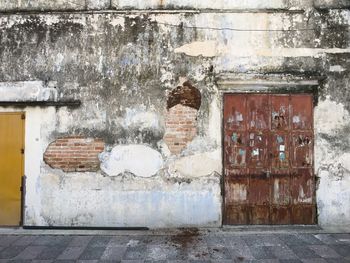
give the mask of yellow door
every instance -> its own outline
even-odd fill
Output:
[[[0,226],[16,226],[20,225],[21,217],[21,179],[23,175],[23,165],[24,155],[22,151],[24,148],[24,122],[23,113],[0,113]]]

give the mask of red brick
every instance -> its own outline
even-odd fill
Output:
[[[166,132],[164,138],[163,138],[172,153],[177,154],[181,152],[186,146],[195,136],[197,131],[197,126],[196,128],[197,123],[196,119],[197,115],[197,110],[192,108],[181,105],[177,105],[168,110],[166,117],[165,123],[166,127]]]
[[[51,167],[56,169],[60,169],[66,172],[77,172],[96,171],[99,167],[99,163],[98,154],[104,150],[104,144],[103,139],[97,138],[96,139],[90,138],[85,138],[81,136],[71,136],[67,137],[58,139],[50,144],[46,150],[44,154],[44,161]]]

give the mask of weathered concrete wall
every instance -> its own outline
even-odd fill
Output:
[[[25,223],[29,225],[142,226],[158,227],[179,226],[219,226],[221,222],[221,188],[220,179],[222,170],[221,151],[221,89],[216,82],[217,76],[240,73],[242,81],[253,73],[283,73],[327,76],[318,91],[318,103],[315,109],[316,156],[315,173],[320,178],[317,191],[319,224],[350,224],[349,203],[350,190],[348,118],[350,109],[349,72],[348,62],[350,58],[349,35],[350,14],[349,10],[332,10],[325,12],[314,11],[303,13],[286,12],[270,13],[172,13],[154,14],[81,13],[21,15],[0,15],[0,90],[2,100],[21,100],[23,94],[30,100],[61,100],[78,99],[83,102],[80,108],[26,108],[26,170],[27,182]],[[91,138],[101,138],[106,144],[105,153],[100,155],[101,171],[86,173],[65,173],[58,169],[51,169],[42,158],[48,145],[58,138],[76,135]],[[171,152],[164,139],[167,129],[166,121],[168,96],[177,87],[182,85],[188,80],[201,93],[201,104],[197,114],[195,137],[176,154]],[[35,92],[39,94],[48,89],[48,95],[37,98]],[[300,31],[279,31],[283,29],[308,29]],[[19,92],[20,87],[28,87],[28,92]],[[269,5],[277,4],[282,1],[265,2]],[[33,81],[40,81],[37,88],[33,87]],[[16,110],[12,108],[0,108],[7,111]],[[14,87],[17,91],[9,93]],[[135,165],[130,164],[132,158]]]
[[[224,9],[228,10],[233,9],[292,9],[290,10],[303,9],[312,6],[312,1],[306,0],[295,0],[291,1],[272,0],[268,1],[258,0],[248,0],[240,1],[236,0],[204,1],[180,0],[150,0],[146,1],[138,0],[71,0],[37,0],[33,1],[29,0],[0,0],[0,10],[5,11],[33,11],[48,10],[52,11],[75,10],[97,10],[116,9],[120,10],[135,9],[216,9]],[[325,3],[329,5],[329,1]],[[326,1],[322,1],[321,4]]]

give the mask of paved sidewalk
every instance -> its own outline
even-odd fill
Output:
[[[33,231],[27,234],[0,234],[0,262],[109,262],[128,262],[132,263],[145,262],[257,262],[279,262],[292,263],[296,262],[315,263],[335,263],[350,262],[350,233],[339,234],[331,233],[287,232],[264,232],[256,233],[240,231],[225,231],[186,229],[173,232],[159,232],[147,231],[133,232],[129,235],[121,234],[89,235],[74,235],[70,234],[60,235],[45,234],[35,235],[39,232]]]

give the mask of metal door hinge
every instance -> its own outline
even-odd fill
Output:
[[[21,152],[22,155],[23,153],[24,155],[25,151],[22,147]]]
[[[21,192],[23,192],[23,186],[21,186],[20,189]]]
[[[23,114],[20,116],[22,117],[20,118],[24,120],[25,118],[25,114]]]

